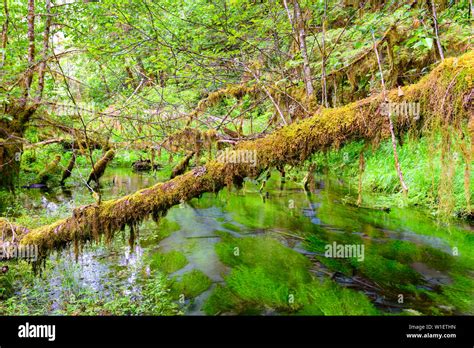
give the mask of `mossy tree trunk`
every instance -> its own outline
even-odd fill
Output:
[[[13,190],[18,178],[20,167],[21,156],[23,149],[23,135],[25,130],[25,126],[36,109],[36,107],[27,107],[21,104],[15,108],[7,108],[2,116],[0,113],[1,120],[0,118],[0,189]]]
[[[105,235],[108,240],[117,232],[129,226],[133,234],[139,223],[150,216],[156,221],[173,206],[201,195],[206,192],[215,192],[227,185],[238,184],[246,177],[256,177],[265,170],[287,164],[294,165],[306,160],[315,152],[324,150],[350,141],[364,139],[368,141],[384,139],[390,137],[389,127],[386,116],[381,113],[381,105],[385,100],[381,94],[335,109],[325,108],[313,116],[283,128],[268,136],[252,141],[245,141],[236,146],[235,150],[256,151],[256,163],[223,163],[211,160],[206,166],[198,167],[165,183],[160,183],[119,199],[96,203],[75,209],[72,216],[49,225],[34,229],[20,236],[20,244],[38,245],[42,257],[49,251],[70,245],[98,239],[100,235]],[[456,109],[456,120],[452,120],[452,124],[466,123],[469,118],[469,111],[464,108],[466,97],[470,95],[474,85],[474,51],[456,59],[447,59],[429,75],[416,84],[403,88],[403,95],[399,95],[395,89],[387,93],[388,100],[395,102],[419,102],[423,111],[421,119],[396,117],[396,128],[406,131],[428,129],[434,124],[439,124],[444,103],[443,96],[450,92],[450,101]]]
[[[13,134],[9,129],[3,126],[0,126],[0,188],[11,190],[13,190],[19,173],[20,165],[19,161],[22,148],[22,143],[12,138]]]

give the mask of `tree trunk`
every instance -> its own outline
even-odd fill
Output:
[[[436,9],[436,5],[434,0],[431,0],[431,6],[433,22],[434,31],[435,33],[436,43],[438,50],[439,55],[442,61],[443,59],[444,61],[444,54],[439,35],[439,29],[437,15]]]
[[[20,164],[20,160],[23,144],[15,137],[19,136],[13,132],[3,124],[0,122],[0,187],[8,190],[13,191],[19,174]]]
[[[303,77],[306,89],[306,93],[308,97],[313,95],[314,91],[311,78],[311,72],[307,50],[306,44],[306,40],[305,25],[303,17],[302,19],[301,9],[299,4],[297,0],[294,0],[294,4],[296,24],[298,31],[300,51],[303,59]]]
[[[100,235],[105,235],[107,239],[111,239],[115,233],[129,226],[133,232],[142,221],[150,216],[157,220],[166,213],[169,208],[207,192],[216,192],[227,184],[234,182],[240,182],[246,177],[256,177],[265,170],[287,164],[296,165],[308,159],[315,152],[327,149],[333,145],[340,145],[349,141],[364,139],[368,140],[390,138],[386,117],[380,111],[381,104],[386,100],[383,95],[378,95],[335,109],[323,109],[312,117],[285,127],[263,138],[238,144],[234,150],[249,151],[256,151],[255,163],[222,163],[215,161],[209,162],[169,181],[155,185],[118,199],[92,204],[75,209],[72,216],[52,224],[34,229],[20,236],[20,245],[37,245],[42,259],[50,250],[59,249],[73,243],[82,243],[99,238]],[[439,96],[451,92],[452,102],[457,105],[462,105],[466,96],[474,87],[474,80],[464,78],[468,76],[474,76],[473,51],[455,59],[447,59],[430,74],[414,85],[403,87],[403,96],[399,96],[396,89],[385,94],[388,100],[412,102],[419,102],[427,107],[425,111],[426,115],[420,122],[396,117],[397,126],[406,130],[419,127],[428,128],[443,116],[439,113],[443,100]],[[467,122],[469,118],[469,110],[459,108],[457,117]],[[0,230],[9,226],[0,220]],[[451,83],[448,77],[455,76]]]
[[[23,149],[23,136],[25,129],[25,125],[29,120],[31,116],[36,110],[36,106],[32,106],[28,108],[23,108],[19,105],[22,103],[17,101],[12,104],[17,105],[17,108],[13,107],[6,110],[5,115],[13,120],[11,121],[0,121],[0,189],[5,189],[13,191],[18,178],[20,166],[21,156]]]

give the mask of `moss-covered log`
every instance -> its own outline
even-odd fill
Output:
[[[61,185],[63,185],[66,180],[72,175],[72,171],[75,165],[76,159],[76,155],[77,155],[75,151],[73,151],[72,154],[71,158],[67,166],[62,175],[61,181]]]
[[[171,179],[175,178],[176,176],[181,175],[186,171],[192,158],[195,154],[195,152],[190,152],[173,168],[171,175]]]
[[[99,184],[99,179],[102,177],[109,162],[114,158],[115,154],[114,150],[108,150],[104,156],[98,161],[95,163],[94,167],[91,171],[88,178],[87,183],[88,185],[92,180]]]
[[[22,236],[21,243],[38,245],[41,254],[45,255],[48,250],[57,249],[73,243],[80,243],[96,239],[102,234],[111,239],[115,232],[129,226],[133,232],[139,223],[150,216],[157,219],[173,206],[207,192],[217,191],[226,185],[241,180],[246,177],[255,177],[265,169],[286,164],[297,164],[307,159],[312,153],[356,139],[379,140],[389,136],[387,118],[381,111],[382,96],[378,95],[335,109],[323,109],[312,117],[285,127],[266,137],[253,141],[241,142],[234,150],[257,151],[257,161],[255,165],[248,163],[230,163],[211,161],[205,166],[198,167],[165,183],[160,183],[119,199],[93,204],[75,209],[71,217],[58,221],[53,224],[34,229]],[[420,118],[398,117],[393,120],[398,129],[422,131],[446,119],[456,129],[461,129],[460,125],[465,124],[469,116],[469,110],[464,109],[466,105],[473,105],[465,99],[472,98],[474,85],[474,51],[456,59],[447,59],[438,67],[418,83],[403,88],[403,95],[399,95],[395,89],[388,94],[390,102],[420,102],[422,114]],[[455,117],[446,118],[448,104]]]

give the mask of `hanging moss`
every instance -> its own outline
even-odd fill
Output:
[[[353,140],[360,139],[374,140],[386,138],[390,135],[386,116],[381,114],[380,107],[383,100],[381,94],[335,109],[323,109],[312,117],[285,127],[268,136],[252,141],[246,141],[238,144],[235,149],[240,150],[256,151],[256,165],[245,163],[222,163],[212,160],[205,166],[198,167],[165,183],[160,183],[119,199],[106,201],[99,205],[93,204],[75,209],[72,216],[56,223],[38,228],[23,236],[21,243],[38,245],[40,250],[45,252],[66,246],[76,239],[82,242],[92,240],[92,230],[111,239],[115,232],[122,230],[127,226],[134,226],[150,216],[157,220],[171,207],[207,192],[217,192],[227,183],[232,183],[235,177],[256,177],[264,170],[271,167],[279,167],[286,164],[299,164],[315,152]],[[443,102],[451,103],[456,113],[454,125],[459,125],[470,116],[464,101],[474,87],[474,51],[457,58],[447,59],[417,84],[404,87],[402,97],[394,90],[387,94],[390,101],[420,102],[422,113],[420,120],[399,117],[395,120],[396,126],[404,131],[411,129],[429,130],[439,117]],[[448,101],[443,97],[449,95]]]

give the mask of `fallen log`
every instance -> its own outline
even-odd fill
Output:
[[[124,230],[128,225],[132,238],[137,227],[143,220],[151,217],[156,221],[173,206],[201,195],[206,192],[215,192],[227,185],[241,181],[246,177],[255,177],[265,169],[286,164],[295,165],[309,158],[314,152],[327,149],[332,146],[339,146],[348,141],[361,139],[378,140],[386,138],[390,135],[386,116],[381,111],[382,95],[378,95],[335,109],[323,109],[312,117],[282,128],[266,137],[237,144],[235,151],[256,151],[257,163],[231,163],[212,161],[164,183],[160,183],[121,198],[92,204],[75,209],[71,217],[32,230],[21,236],[20,243],[27,245],[37,245],[40,253],[40,258],[46,256],[48,251],[99,239],[102,234],[109,241],[117,231]],[[469,117],[471,110],[466,110],[465,105],[473,105],[465,100],[474,87],[474,51],[457,58],[447,59],[418,83],[403,88],[403,95],[399,95],[396,90],[389,91],[388,98],[391,102],[420,102],[422,113],[420,118],[398,117],[393,121],[397,128],[406,131],[410,129],[421,131],[440,124],[440,120],[448,120],[450,125],[459,130]],[[450,105],[449,111],[443,106]]]

